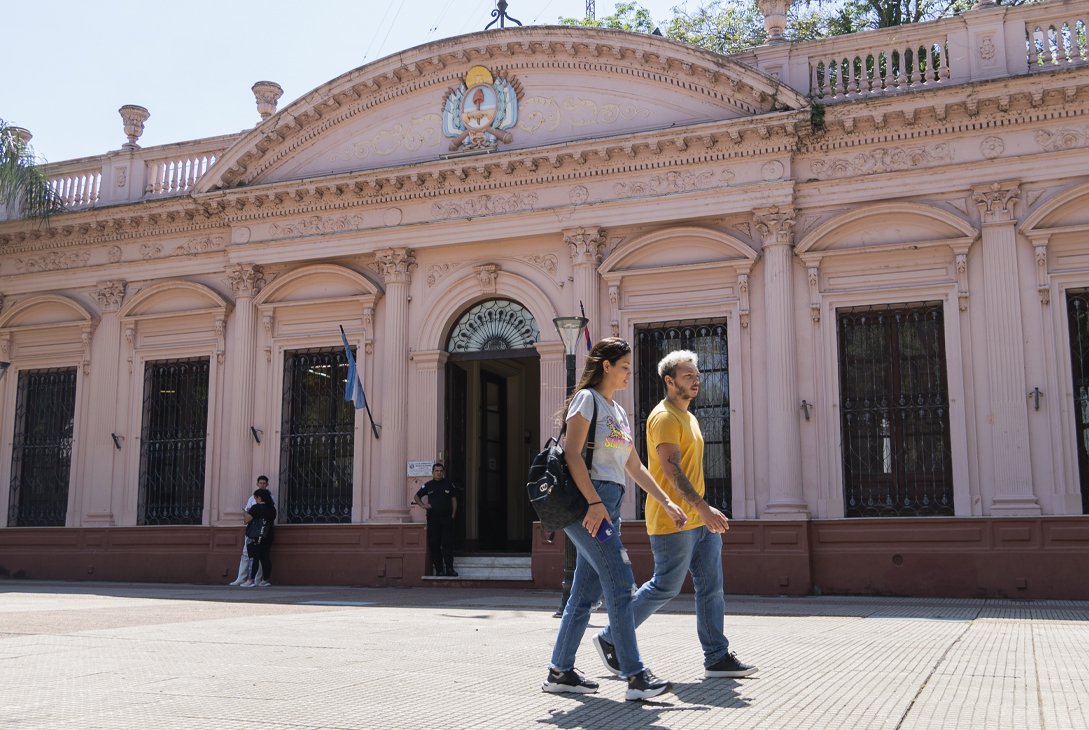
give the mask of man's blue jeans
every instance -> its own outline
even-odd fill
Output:
[[[679,593],[687,573],[691,572],[695,589],[697,633],[705,655],[705,667],[712,665],[727,657],[729,644],[724,634],[724,613],[723,578],[721,558],[722,548],[721,536],[708,530],[705,526],[670,534],[649,536],[656,566],[653,578],[639,589],[633,602],[633,614],[636,628]],[[610,614],[610,625],[601,633],[602,639],[614,644],[612,619]]]
[[[604,594],[610,623],[617,638],[613,641],[622,676],[636,675],[645,669],[638,653],[632,607],[636,586],[627,553],[621,542],[619,532],[603,544],[586,531],[580,521],[565,529],[565,537],[574,543],[579,553],[569,600],[565,607],[550,664],[551,669],[566,671],[574,668],[575,657],[589,621],[592,605]],[[623,495],[623,486],[613,482],[593,480],[593,484],[608,513],[612,525],[619,525],[619,510]]]

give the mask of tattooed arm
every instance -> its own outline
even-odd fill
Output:
[[[698,493],[684,472],[681,463],[681,452],[679,444],[661,443],[656,448],[658,458],[666,478],[675,491],[697,511],[710,531],[715,532],[722,532],[728,529],[728,522],[726,517],[718,510],[708,504]]]

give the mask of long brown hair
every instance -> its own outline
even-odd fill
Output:
[[[563,422],[560,433],[561,437],[566,430],[567,421],[566,416],[575,394],[586,388],[592,388],[601,383],[605,377],[604,362],[608,361],[611,365],[615,365],[617,361],[632,351],[631,345],[626,340],[616,337],[610,337],[598,341],[591,350],[586,359],[582,376],[573,393],[566,400],[563,408],[557,415]]]

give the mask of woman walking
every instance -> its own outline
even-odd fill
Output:
[[[244,520],[247,525],[247,536],[250,532],[249,525],[255,521],[263,521],[262,529],[257,531],[259,536],[251,541],[247,538],[247,546],[251,560],[249,578],[241,587],[270,586],[271,568],[270,552],[274,536],[274,523],[276,515],[276,508],[271,494],[268,489],[257,489],[254,493],[255,504],[248,510]],[[255,583],[255,577],[259,566],[263,577],[259,583]]]
[[[632,372],[631,345],[620,338],[607,338],[597,343],[588,356],[580,384],[565,407],[565,457],[572,478],[590,506],[582,520],[566,528],[565,536],[577,546],[578,556],[570,597],[564,610],[546,681],[541,688],[547,692],[596,693],[599,684],[582,676],[574,667],[575,655],[587,627],[592,606],[603,593],[621,674],[628,682],[626,700],[645,700],[671,691],[673,685],[654,676],[642,662],[637,647],[632,603],[634,577],[618,533],[602,543],[595,536],[603,519],[619,526],[626,474],[660,503],[680,528],[686,521],[683,511],[664,494],[634,452],[630,424],[624,408],[612,400],[615,392],[626,388]],[[593,444],[592,468],[588,472],[584,455],[589,435]],[[596,411],[596,433],[587,433]]]

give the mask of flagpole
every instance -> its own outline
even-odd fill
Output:
[[[359,375],[357,366],[355,370],[355,376],[359,384],[360,390],[363,394],[364,404],[370,423],[373,434],[376,440],[381,440],[369,406],[369,399],[367,399]],[[343,341],[347,344],[347,339],[342,325],[339,325]],[[347,351],[348,356],[351,357],[350,348]]]

